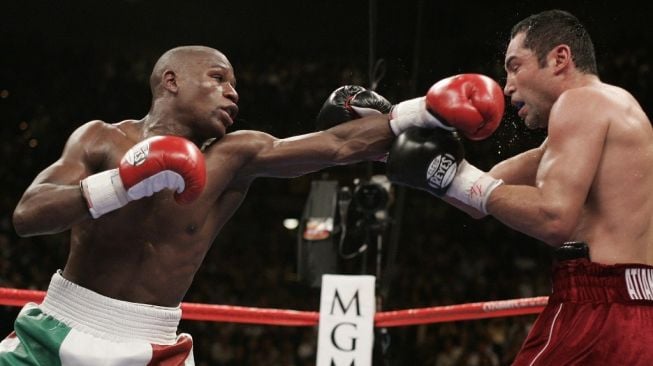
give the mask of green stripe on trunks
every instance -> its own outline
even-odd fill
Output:
[[[64,339],[72,329],[51,316],[43,314],[42,310],[33,303],[24,307],[17,318],[14,324],[14,329],[18,338],[21,342],[13,352],[5,353],[0,353],[0,366],[27,365],[60,366],[59,350]]]

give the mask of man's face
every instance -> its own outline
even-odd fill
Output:
[[[186,112],[191,114],[195,128],[210,137],[222,137],[226,132],[227,128],[231,126],[238,112],[238,95],[235,89],[236,82],[233,69],[227,58],[217,51],[204,53],[189,59],[179,78],[179,95],[181,103]]]
[[[504,93],[511,98],[511,102],[518,110],[518,114],[524,121],[526,126],[532,129],[547,127],[550,110],[554,100],[552,100],[549,86],[553,83],[553,74],[548,66],[540,67],[536,54],[531,50],[523,47],[525,33],[518,33],[510,42],[507,49],[505,59],[505,69],[507,73],[507,78]]]

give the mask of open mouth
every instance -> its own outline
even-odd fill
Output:
[[[517,101],[512,103],[513,107],[517,110],[517,114],[521,117],[523,118],[526,111],[525,104],[525,103],[521,101]]]

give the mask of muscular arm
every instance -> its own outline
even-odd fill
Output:
[[[489,213],[505,224],[519,231],[553,245],[558,245],[569,239],[576,227],[598,166],[608,128],[608,121],[601,112],[599,99],[580,90],[573,90],[560,97],[552,109],[549,121],[549,136],[546,149],[541,158],[534,186],[524,184],[516,179],[517,184],[506,184],[498,187],[491,195],[487,205]]]
[[[503,161],[495,165],[489,172],[492,177],[503,180],[505,184],[516,185],[526,185],[535,186],[537,171],[546,147],[547,139],[539,147],[526,151]]]
[[[295,177],[331,166],[350,164],[361,161],[378,159],[384,156],[395,136],[390,129],[387,115],[379,115],[364,118],[338,125],[327,130],[283,139],[278,139],[263,133],[258,133],[249,140],[251,157],[240,173],[241,176]]]
[[[505,184],[516,185],[522,185],[535,186],[537,170],[545,149],[546,144],[546,140],[538,147],[519,154],[503,161],[494,166],[488,173],[495,178],[503,180]],[[442,197],[444,201],[466,213],[474,218],[481,218],[486,216],[483,213],[451,197]]]
[[[94,142],[95,136],[103,123],[98,121],[86,124],[75,131],[68,140],[61,157],[54,163],[41,172],[27,189],[18,204],[13,215],[13,224],[19,236],[29,236],[58,233],[69,229],[76,223],[90,217],[79,187],[79,181],[90,174],[89,161],[87,147]]]

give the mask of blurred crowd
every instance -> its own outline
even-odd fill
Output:
[[[18,239],[12,227],[11,214],[23,191],[39,171],[54,161],[59,154],[68,135],[83,122],[98,118],[110,122],[144,116],[149,106],[147,79],[157,53],[143,49],[140,54],[99,57],[71,50],[49,51],[49,62],[34,58],[21,59],[21,65],[4,65],[0,75],[0,110],[2,135],[0,175],[4,192],[0,201],[0,286],[45,290],[52,274],[66,262],[68,234]],[[508,229],[491,218],[475,221],[423,192],[405,190],[404,214],[397,218],[397,206],[388,207],[393,229],[400,230],[397,251],[385,253],[394,268],[382,281],[383,310],[401,309],[549,295],[550,247]],[[245,202],[216,240],[187,295],[186,301],[208,303],[316,311],[319,305],[319,291],[298,280],[296,246],[298,232],[283,227],[283,218],[300,216],[313,179],[336,178],[346,185],[372,171],[383,172],[383,165],[365,164],[330,170],[291,180],[261,179],[255,182]],[[272,51],[255,59],[231,56],[238,78],[241,114],[234,127],[260,129],[281,137],[313,131],[313,119],[327,95],[340,84],[368,84],[367,65],[351,63],[342,58],[306,58],[278,57]],[[450,366],[459,365],[508,365],[531,326],[534,316],[517,317],[391,328],[375,337],[379,346],[376,353],[377,364]],[[225,366],[240,365],[305,366],[315,364],[317,327],[285,327],[182,321],[180,329],[194,335],[196,364]],[[642,48],[622,52],[599,60],[602,80],[630,89],[651,117],[653,105],[650,49]],[[491,139],[476,143],[465,142],[469,159],[486,170],[494,163],[540,143],[544,134],[524,130],[510,110],[500,129]],[[376,89],[394,102],[409,97],[422,93],[434,79],[419,79],[410,84],[388,73]],[[10,331],[18,308],[0,307],[0,338]],[[500,80],[501,69],[479,67],[469,71],[484,72]]]

